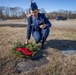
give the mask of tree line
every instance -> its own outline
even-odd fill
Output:
[[[15,19],[26,18],[25,10],[23,8],[19,7],[10,7],[0,6],[0,18],[5,19]]]
[[[47,18],[50,19],[56,19],[56,17],[61,16],[66,17],[68,19],[76,19],[76,11],[63,10],[58,10],[60,11],[49,12],[51,13],[46,13]]]
[[[20,7],[10,7],[0,6],[0,18],[5,19],[20,19],[27,18],[27,14],[29,13],[29,9],[27,9],[27,10]],[[61,10],[47,13],[44,8],[42,8],[39,10],[41,13],[45,13],[47,18],[50,19],[54,19],[58,16],[63,16],[69,19],[76,19],[76,10],[72,11],[66,10],[61,9]]]

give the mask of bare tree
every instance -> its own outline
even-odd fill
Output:
[[[40,11],[42,13],[47,13],[45,9],[43,8],[41,8]]]
[[[4,18],[9,19],[14,19],[25,18],[29,17],[26,15],[29,15],[30,11],[30,9],[24,9],[20,7],[10,7],[0,6],[0,18],[6,19]],[[42,9],[41,7],[40,12],[46,14],[46,17],[50,19],[54,19],[58,16],[63,16],[69,19],[75,19],[76,17],[76,10],[72,11],[60,9],[60,10],[48,13],[47,13],[43,7]]]
[[[0,18],[3,18],[3,7],[0,7]]]

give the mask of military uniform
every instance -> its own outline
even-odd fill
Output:
[[[43,45],[46,40],[48,36],[50,31],[49,28],[51,27],[51,23],[49,21],[45,16],[45,14],[39,13],[38,12],[38,16],[34,19],[32,16],[32,15],[28,17],[28,21],[27,32],[27,37],[25,37],[29,40],[31,35],[31,33],[34,38],[36,42],[37,43],[41,41],[42,39],[42,43]],[[36,4],[37,3],[32,3],[31,5],[31,9],[34,10],[38,8]],[[39,26],[44,24],[45,24],[46,24],[46,27],[42,29],[41,30]]]

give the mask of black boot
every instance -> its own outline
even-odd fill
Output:
[[[44,39],[43,37],[41,44],[41,49],[44,49]]]
[[[41,49],[44,49],[44,44],[41,44]]]

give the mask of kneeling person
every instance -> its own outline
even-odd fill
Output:
[[[26,40],[26,44],[30,43],[29,42],[30,36],[32,33],[32,37],[33,36],[35,41],[37,42],[35,43],[39,43],[42,39],[41,45],[42,44],[41,48],[43,48],[44,44],[44,43],[46,40],[48,36],[50,31],[49,28],[51,27],[51,23],[49,21],[45,16],[44,14],[40,13],[39,14],[38,7],[36,4],[37,3],[31,3],[31,7],[30,12],[31,12],[31,16],[28,17],[28,22],[27,31]]]

